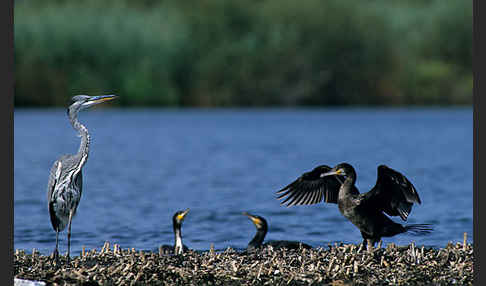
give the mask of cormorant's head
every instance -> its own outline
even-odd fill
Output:
[[[116,98],[118,96],[114,95],[105,95],[95,96],[81,95],[77,95],[73,97],[72,97],[70,105],[68,108],[68,114],[70,111],[74,111],[78,112],[82,110],[106,101],[108,101]]]
[[[332,175],[351,176],[355,176],[355,172],[353,167],[350,164],[346,163],[340,163],[333,168],[327,172],[321,174],[320,177],[323,177]]]
[[[381,172],[386,171],[392,169],[387,166],[383,164],[381,165],[379,165],[378,168],[378,172]]]
[[[243,215],[247,216],[254,224],[258,231],[262,231],[267,232],[268,228],[267,222],[266,221],[263,217],[255,215],[250,214],[246,212],[243,212]]]
[[[319,177],[322,174],[330,171],[331,169],[332,168],[326,165],[321,165],[316,167],[311,171],[310,172],[303,174],[310,179],[314,179]]]
[[[190,210],[189,208],[183,211],[177,211],[173,216],[173,224],[174,228],[180,228],[185,217],[189,211]]]

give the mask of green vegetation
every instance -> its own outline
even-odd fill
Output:
[[[115,93],[121,95],[117,103],[126,106],[216,106],[375,105],[431,105],[472,104],[472,2],[463,0],[367,1],[333,0],[265,0],[239,1],[217,0],[145,0],[27,1],[16,1],[14,18],[15,46],[15,106],[64,106],[73,94]]]

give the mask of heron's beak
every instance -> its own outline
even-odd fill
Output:
[[[190,210],[189,208],[185,210],[185,211],[178,215],[178,217],[177,217],[179,221],[183,221],[185,217],[189,211]]]
[[[112,100],[118,97],[117,95],[101,95],[99,96],[94,96],[92,97],[82,105],[85,108],[91,107],[92,106],[103,102]]]

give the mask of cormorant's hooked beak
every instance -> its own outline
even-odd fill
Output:
[[[258,227],[260,227],[262,225],[262,221],[258,218],[246,212],[241,213],[246,216]]]
[[[243,212],[242,214],[250,218],[251,220],[253,216],[247,212]]]
[[[189,211],[190,210],[188,207],[187,209],[178,215],[177,218],[179,221],[183,221],[185,217]]]
[[[346,174],[341,170],[343,169],[340,169],[336,170],[332,170],[327,172],[320,175],[321,179],[323,177],[334,175],[341,175],[345,176]]]
[[[88,100],[82,104],[82,108],[88,108],[94,105],[96,105],[103,102],[112,100],[118,97],[117,95],[102,95],[98,96],[93,96]]]

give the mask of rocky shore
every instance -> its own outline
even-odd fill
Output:
[[[363,249],[361,245],[330,245],[325,248],[290,250],[266,248],[254,252],[238,251],[229,248],[220,252],[212,250],[204,252],[190,251],[180,255],[138,251],[134,249],[123,249],[118,245],[111,246],[108,242],[99,250],[84,251],[80,255],[72,258],[69,264],[63,255],[57,263],[52,257],[40,255],[34,251],[27,253],[23,250],[16,250],[14,256],[14,272],[15,278],[46,282],[47,285],[310,285],[436,285],[473,285],[473,245],[465,243],[450,243],[443,248],[438,249],[414,245],[398,246],[389,243],[385,249],[379,246],[370,251]]]

